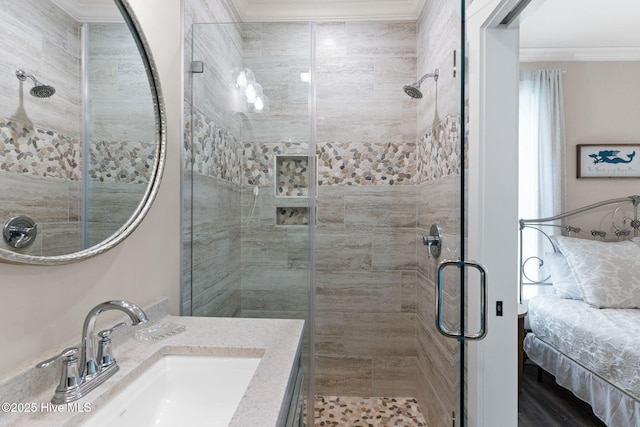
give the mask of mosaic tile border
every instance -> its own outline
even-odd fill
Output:
[[[52,130],[37,127],[30,123],[0,117],[0,170],[8,172],[78,181],[82,181],[82,144],[79,138],[60,134]],[[98,141],[92,143],[93,149],[90,155],[89,175],[93,180],[103,182],[148,183],[150,177],[149,170],[153,166],[157,149],[155,142],[133,141]]]
[[[412,427],[416,426],[421,427],[427,426],[416,399],[409,397],[373,397],[369,398],[337,396],[316,396],[314,403],[314,427],[338,426],[345,427],[386,427],[393,426]]]
[[[318,158],[318,180],[320,185],[410,185],[416,183],[417,175],[417,155],[415,143],[372,142],[360,143],[345,142],[345,143],[326,142],[318,144],[317,150]]]
[[[318,185],[413,185],[436,180],[446,176],[460,174],[460,114],[452,113],[445,117],[416,143],[374,142],[359,143],[347,142],[318,142],[316,153],[318,157]],[[294,173],[293,181],[281,181],[274,158],[280,155],[285,156],[306,155],[309,143],[287,142],[261,143],[246,142],[241,143],[228,132],[196,111],[193,123],[196,128],[195,143],[191,142],[190,124],[185,129],[185,160],[189,165],[192,161],[194,172],[245,185],[273,185],[277,178],[276,195],[286,195],[305,196],[304,177],[300,171]]]
[[[185,161],[187,165],[192,165],[191,170],[196,173],[221,179],[237,184],[241,183],[243,156],[242,144],[229,132],[197,110],[193,110],[192,116],[193,124],[193,132],[189,132],[188,138],[185,134]],[[187,133],[192,127],[188,126]],[[194,134],[194,139],[189,135]]]
[[[447,116],[443,119],[423,136],[418,145],[420,162],[418,166],[419,183],[434,181],[440,178],[451,175],[460,174],[460,115],[456,113]]]
[[[276,156],[306,156],[309,149],[309,144],[305,142],[255,143],[248,142],[244,144],[244,161],[243,184],[248,185],[275,185],[276,173],[274,169]]]
[[[95,181],[106,182],[136,183],[140,184],[149,183],[150,174],[150,169],[153,167],[157,150],[156,144],[142,141],[130,142],[132,141],[98,141],[92,143],[92,149],[90,153],[90,166],[88,172],[90,178]]]
[[[54,131],[37,127],[30,123],[6,118],[0,118],[0,155],[3,159],[0,163],[0,170],[9,172],[74,180],[78,181],[82,178],[80,141],[77,137],[60,134]]]

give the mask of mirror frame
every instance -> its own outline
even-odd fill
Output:
[[[0,262],[16,264],[45,265],[57,265],[68,264],[94,257],[114,247],[120,243],[132,233],[142,221],[148,212],[158,192],[166,159],[166,118],[165,107],[161,89],[158,71],[149,46],[141,27],[130,5],[128,0],[114,0],[137,45],[148,76],[154,108],[156,135],[157,155],[150,174],[149,184],[141,201],[134,212],[124,225],[109,237],[97,244],[88,248],[68,254],[52,256],[38,256],[28,255],[0,248]]]

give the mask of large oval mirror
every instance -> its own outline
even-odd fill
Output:
[[[148,210],[157,192],[164,163],[165,147],[164,111],[156,69],[140,27],[126,0],[24,0],[17,2],[4,2],[1,11],[0,44],[3,60],[0,64],[0,215],[0,259],[6,262],[49,265],[69,263],[94,256],[117,245],[134,230]]]

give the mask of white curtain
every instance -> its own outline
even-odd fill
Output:
[[[564,118],[562,88],[562,70],[551,70],[522,70],[520,78],[520,114],[519,137],[520,162],[519,213],[521,218],[538,218],[560,213],[563,209],[563,198],[565,158]]]
[[[565,165],[564,119],[562,87],[562,70],[549,69],[547,70],[522,70],[520,76],[519,151],[519,218],[530,219],[552,216],[564,211]],[[525,238],[524,259],[533,256],[541,256],[550,250],[549,244],[529,233]]]

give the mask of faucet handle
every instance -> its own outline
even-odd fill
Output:
[[[71,347],[64,350],[59,354],[51,358],[37,364],[35,368],[41,368],[49,366],[59,359],[63,359],[59,382],[52,402],[56,404],[64,403],[64,400],[60,400],[59,396],[65,396],[76,393],[80,384],[80,377],[78,367],[78,360],[75,356],[78,351],[78,347]]]
[[[112,355],[111,344],[111,340],[110,335],[118,328],[126,326],[127,323],[121,322],[108,329],[99,332],[98,335],[101,338],[98,344],[98,363],[101,370],[115,364],[116,360]]]
[[[122,322],[121,322],[117,324],[108,329],[100,331],[98,334],[99,337],[103,339],[108,338],[110,334],[114,332],[118,328],[126,326],[126,323]]]
[[[70,347],[65,349],[59,354],[37,364],[35,368],[41,368],[49,366],[55,362],[60,359],[67,358],[67,361],[72,361],[79,350],[78,347]]]

